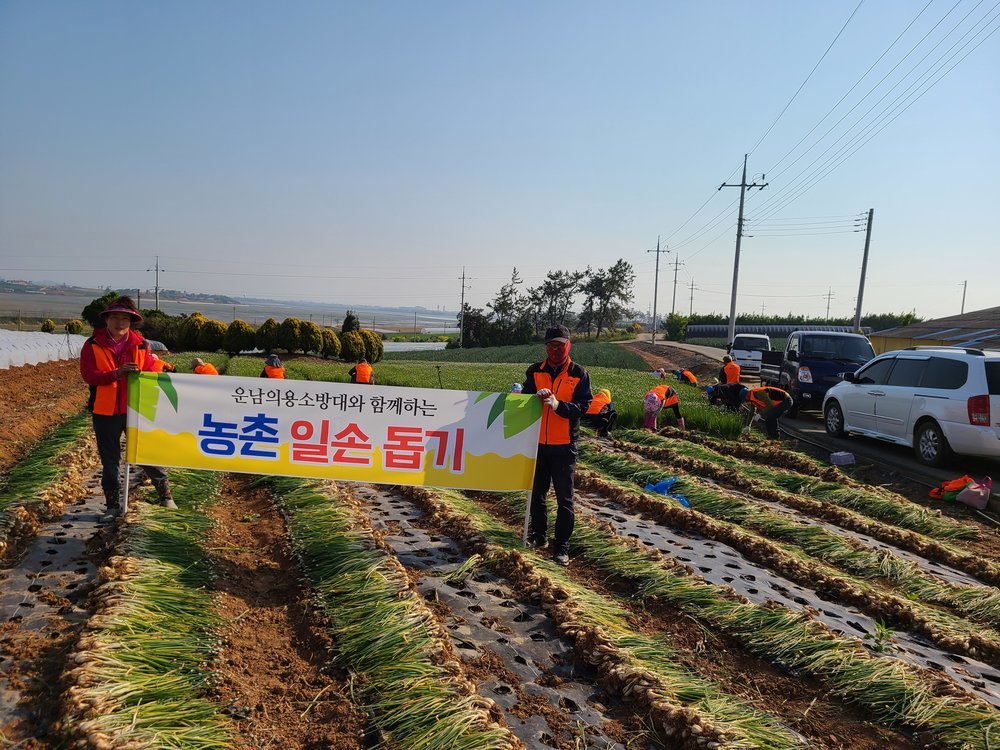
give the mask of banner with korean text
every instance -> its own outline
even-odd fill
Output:
[[[127,442],[128,462],[138,464],[434,487],[507,491],[531,489],[542,407],[537,397],[517,394],[347,384],[341,383],[141,372],[130,376]]]

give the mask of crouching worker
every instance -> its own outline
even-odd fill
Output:
[[[92,423],[102,467],[102,486],[107,507],[102,522],[108,522],[121,513],[119,471],[121,456],[121,437],[125,433],[128,397],[128,374],[141,371],[152,372],[154,365],[145,338],[131,327],[141,322],[142,318],[130,297],[124,296],[112,301],[100,315],[106,326],[96,330],[84,344],[80,356],[80,375],[91,389],[87,407],[92,415]],[[176,509],[170,490],[167,474],[161,467],[141,466],[152,482],[161,503],[165,508]]]
[[[159,358],[155,353],[149,352],[148,356],[152,361],[152,366],[151,371],[156,372],[163,372],[172,373],[176,372],[176,368],[174,365]]]
[[[264,368],[259,377],[263,378],[278,379],[285,379],[285,373],[282,361],[277,355],[271,354],[266,358]]]
[[[792,406],[793,400],[789,393],[779,388],[771,386],[765,386],[747,390],[744,396],[744,401],[750,407],[751,423],[754,414],[759,414],[765,422],[765,430],[768,437],[775,440],[779,438],[778,420]],[[748,425],[746,431],[750,430]]]
[[[191,366],[194,374],[218,376],[219,373],[213,364],[204,362],[201,358],[196,358],[192,360]]]
[[[597,391],[586,413],[582,418],[584,423],[597,430],[599,436],[607,437],[618,416],[613,407],[610,390],[605,388]]]
[[[721,405],[726,411],[737,412],[743,403],[745,394],[749,389],[738,382],[714,385],[706,389],[706,393],[710,405]]]
[[[664,384],[653,387],[644,395],[644,429],[657,430],[657,418],[661,410],[665,408],[671,408],[680,428],[685,430],[685,422],[679,407],[679,398],[676,391],[673,387]]]
[[[679,369],[672,372],[677,377],[678,381],[697,386],[698,382],[697,378],[689,369]]]

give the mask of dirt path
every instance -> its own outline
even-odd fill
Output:
[[[343,750],[363,747],[366,716],[351,700],[350,676],[329,666],[332,646],[321,617],[309,602],[309,591],[303,588],[297,562],[290,552],[284,522],[264,491],[247,488],[245,479],[227,478],[222,498],[213,506],[211,514],[218,524],[207,543],[220,576],[215,581],[217,608],[226,623],[221,632],[222,643],[214,667],[220,678],[215,697],[235,721],[244,748],[337,748]]]
[[[716,377],[720,367],[719,362],[711,358],[701,354],[663,346],[654,346],[645,342],[633,342],[622,345],[639,356],[649,365],[651,370],[663,367],[668,373],[677,369],[690,369],[701,381],[710,382],[710,378]]]
[[[0,470],[7,469],[23,456],[44,435],[69,415],[82,409],[87,401],[88,389],[80,378],[78,359],[9,368],[0,374]]]

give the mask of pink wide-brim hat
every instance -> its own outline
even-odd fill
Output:
[[[143,320],[142,316],[134,310],[122,305],[112,305],[98,314],[103,318],[112,313],[125,313],[129,315],[133,323],[138,323]]]

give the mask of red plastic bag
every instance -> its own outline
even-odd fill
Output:
[[[962,503],[977,510],[982,510],[986,508],[990,497],[992,482],[991,477],[985,477],[981,483],[972,482],[960,491],[956,498],[956,502]]]

